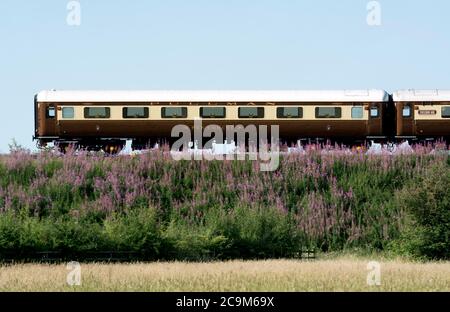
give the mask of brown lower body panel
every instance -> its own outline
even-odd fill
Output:
[[[131,121],[60,121],[57,133],[61,138],[170,138],[173,127],[177,125],[185,125],[193,129],[194,122],[190,120],[175,120],[141,121]],[[202,120],[202,125],[203,129],[209,125],[218,125],[223,129],[224,137],[226,133],[225,129],[227,125],[242,125],[245,127],[248,125],[254,125],[257,127],[264,125],[268,126],[268,131],[270,134],[270,126],[275,125],[279,125],[279,130],[280,138],[303,138],[307,137],[334,138],[346,138],[353,139],[364,138],[369,135],[366,121],[314,121],[290,120],[281,122],[253,121],[244,120],[236,121],[210,120]]]
[[[450,137],[450,119],[447,120],[417,120],[415,123],[415,136],[445,137]]]

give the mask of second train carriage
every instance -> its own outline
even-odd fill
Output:
[[[431,140],[438,138],[450,139],[450,91],[440,90],[400,90],[393,93],[393,99],[396,109],[396,134],[397,138]]]
[[[201,119],[203,126],[214,124],[224,127],[228,125],[279,125],[280,139],[284,141],[295,141],[299,139],[330,139],[338,141],[362,142],[367,139],[382,138],[389,136],[395,131],[392,121],[396,115],[388,93],[382,90],[343,90],[341,91],[41,91],[35,97],[35,137],[41,147],[51,142],[63,147],[69,144],[75,144],[83,147],[115,152],[122,148],[126,139],[133,140],[134,148],[140,148],[149,143],[164,140],[171,140],[171,130],[175,125],[182,124],[192,127],[195,119]]]

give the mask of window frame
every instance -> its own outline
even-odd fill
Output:
[[[122,107],[122,118],[125,119],[148,119],[149,117],[149,109],[148,107],[140,106],[124,106],[126,107]],[[140,116],[133,116],[127,115],[128,109],[131,109],[129,108],[136,109],[143,109],[144,111],[144,112],[143,116],[139,115]]]
[[[299,106],[280,106],[282,107],[277,107],[277,112],[276,112],[278,120],[279,119],[302,119],[303,117],[303,107]],[[297,116],[288,116],[284,115],[282,110],[284,110],[287,108],[297,108],[298,112]]]
[[[369,107],[369,116],[371,119],[375,119],[380,117],[380,107],[377,105],[371,104]],[[374,115],[372,114],[372,110],[373,110],[376,109],[376,115]]]
[[[315,109],[315,118],[318,119],[342,119],[342,107],[336,106],[316,106]],[[339,113],[338,116],[332,116],[330,117],[329,115],[325,116],[319,116],[319,113],[320,109],[324,109],[325,108],[333,108],[335,111],[336,113],[336,109]]]
[[[441,109],[441,118],[445,118],[446,119],[450,118],[450,106],[443,106]],[[448,110],[449,112],[449,114],[448,115],[444,115],[444,109]]]
[[[110,119],[111,115],[111,108],[106,106],[91,106],[87,107],[84,107],[83,114],[84,119]],[[97,116],[99,115],[93,116],[89,116],[88,111],[89,109],[100,108],[106,109],[105,110],[106,115],[104,116]]]
[[[265,108],[260,106],[242,106],[238,107],[238,118],[243,119],[251,119],[260,118],[264,118],[265,114]],[[256,109],[257,111],[257,115],[255,116],[243,116],[242,113],[241,109],[250,109]]]
[[[75,107],[71,106],[65,106],[67,107],[62,107],[61,109],[61,113],[62,119],[74,119],[75,117]],[[72,116],[70,117],[66,117],[64,114],[66,109],[71,109],[72,111]]]
[[[362,105],[355,105],[351,107],[351,119],[364,119],[364,106]],[[360,117],[354,117],[354,109],[360,109]]]
[[[56,117],[56,106],[54,105],[50,105],[46,107],[46,119],[55,119]],[[51,111],[53,111],[53,115],[51,117],[50,112]]]
[[[163,106],[165,107],[161,107],[161,118],[164,119],[172,119],[181,118],[179,119],[187,118],[188,114],[187,109],[187,107],[183,106],[172,107],[170,106]],[[181,116],[177,116],[171,115],[173,116],[167,116],[165,113],[167,108],[180,108],[182,113]]]
[[[410,103],[407,103],[403,105],[402,110],[402,118],[410,118],[412,117],[412,113],[413,107],[414,105]],[[409,114],[407,115],[404,114],[406,106],[407,107],[409,108]]]
[[[224,106],[204,106],[199,108],[199,116],[202,118],[211,119],[218,118],[216,119],[221,119],[226,118],[227,112],[226,107]],[[223,110],[223,117],[221,114],[220,116],[216,115],[208,115],[204,116],[204,111],[205,107],[206,109],[211,108],[218,108]]]

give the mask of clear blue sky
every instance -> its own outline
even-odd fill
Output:
[[[0,76],[1,82],[0,151],[5,153],[13,136],[21,144],[33,148],[31,137],[33,133],[33,95],[41,89],[328,89],[381,88],[391,91],[402,88],[437,88],[450,89],[450,1],[380,0],[382,12],[382,26],[372,27],[366,23],[366,0],[183,0],[146,1],[142,0],[81,0],[81,26],[67,26],[67,0],[0,0]]]

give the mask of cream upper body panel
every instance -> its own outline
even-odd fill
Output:
[[[157,105],[149,106],[140,106],[149,108],[149,118],[123,118],[123,108],[128,107],[133,107],[133,105],[127,105],[103,106],[110,108],[110,118],[84,118],[84,108],[89,107],[98,107],[100,106],[60,105],[57,115],[58,120],[64,121],[77,120],[115,120],[113,121],[124,120],[129,121],[162,120],[169,121],[202,119],[210,121],[212,120],[223,121],[268,120],[286,121],[293,120],[347,120],[360,121],[369,119],[369,113],[363,105],[332,105],[330,102],[330,105],[297,105],[302,108],[302,117],[298,118],[294,117],[290,118],[277,118],[277,108],[280,106],[256,105],[252,107],[264,107],[264,118],[245,118],[239,117],[239,107],[250,107],[248,106],[219,106],[226,108],[226,114],[225,118],[207,118],[205,119],[200,116],[200,108],[209,106],[161,106]],[[161,113],[163,107],[187,107],[187,118],[163,118]],[[341,118],[316,118],[316,107],[337,107],[341,108]],[[74,112],[73,117],[69,118],[64,118],[62,113],[65,108],[73,108]],[[352,116],[353,109],[363,113],[357,117]]]
[[[414,115],[415,120],[437,120],[441,119],[448,120],[450,121],[449,117],[446,117],[442,116],[444,109],[449,109],[450,111],[450,101],[448,104],[440,105],[435,104],[419,105],[415,105],[415,117]]]

